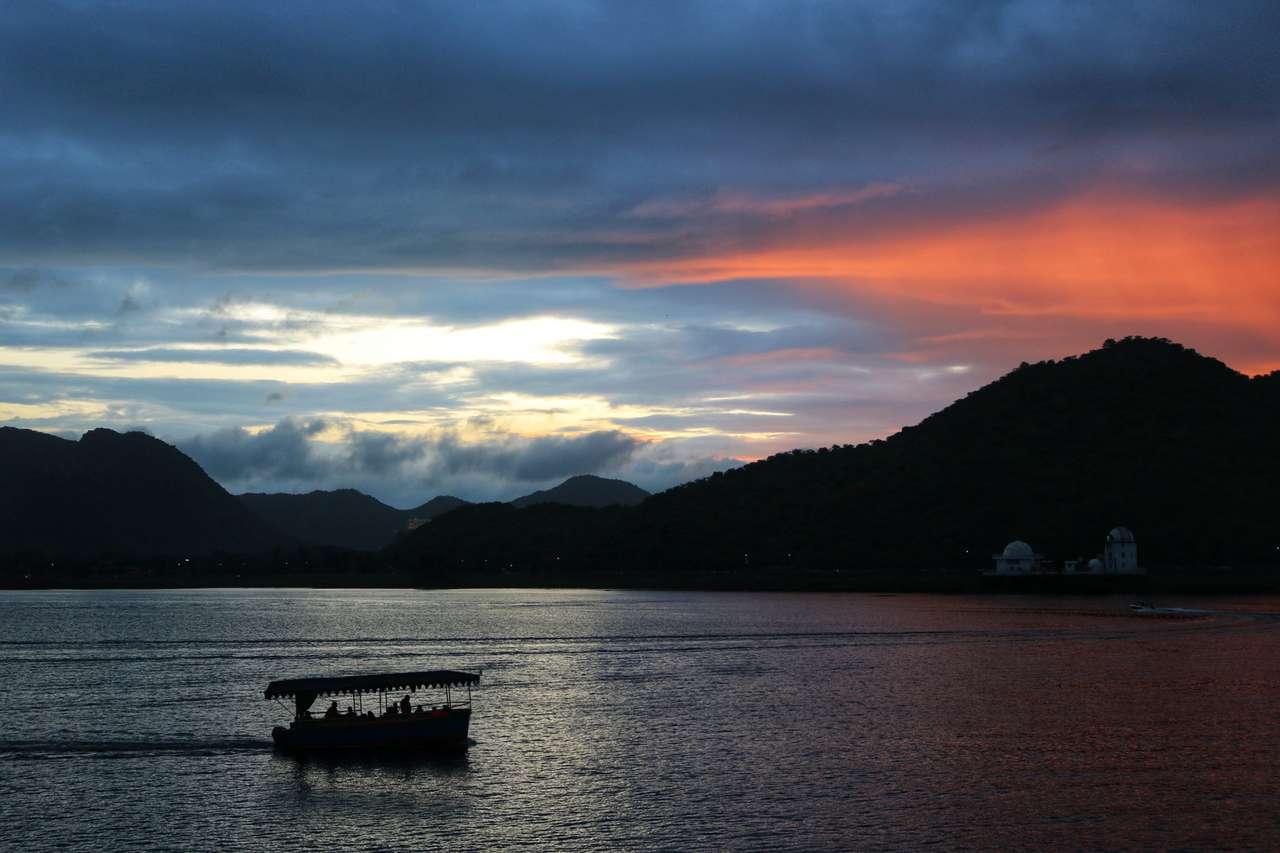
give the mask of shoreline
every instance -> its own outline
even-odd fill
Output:
[[[1193,594],[1280,594],[1280,577],[1273,575],[1192,575],[1067,578],[1047,577],[1019,578],[865,575],[806,577],[765,577],[743,578],[701,575],[680,578],[656,575],[626,577],[591,575],[567,575],[558,578],[508,575],[439,579],[439,583],[423,583],[424,578],[395,573],[293,573],[254,577],[231,575],[180,578],[102,577],[31,578],[28,582],[7,578],[0,582],[1,591],[189,590],[194,589],[406,589],[431,590],[482,589],[564,589],[733,592],[830,592],[900,594],[921,593],[965,595],[1026,595]]]

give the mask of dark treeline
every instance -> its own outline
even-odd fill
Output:
[[[375,554],[284,547],[254,558],[206,554],[189,570],[170,560],[77,560],[74,567],[47,566],[38,550],[8,564],[9,580],[53,572],[108,578],[127,570],[163,578],[170,569],[201,577],[239,575],[243,580],[307,576],[431,586],[504,583],[575,583],[838,588],[950,583],[947,578],[972,579],[1008,541],[1018,537],[1053,559],[1094,556],[1110,528],[1123,524],[1137,533],[1140,562],[1158,575],[1214,574],[1269,578],[1280,564],[1280,519],[1275,510],[1280,460],[1272,445],[1280,426],[1280,373],[1253,379],[1165,339],[1129,338],[1077,357],[1022,366],[911,428],[868,444],[788,452],[653,496],[633,507],[594,508],[544,504],[518,508],[509,504],[466,505],[442,514]]]

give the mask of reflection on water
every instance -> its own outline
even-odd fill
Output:
[[[429,815],[437,821],[461,818],[473,808],[473,797],[462,792],[468,768],[466,756],[370,756],[290,757],[277,754],[268,769],[267,784],[258,789],[263,797],[257,806],[266,813],[279,815],[301,826],[311,823],[329,823],[348,828],[369,822],[370,816],[381,814],[401,815],[400,820],[411,819],[413,815]],[[380,845],[393,845],[398,840],[387,836],[383,828],[372,826],[370,840]]]
[[[459,778],[468,772],[469,762],[467,754],[397,753],[393,752],[373,753],[338,753],[307,755],[296,755],[273,751],[272,774],[286,770],[297,779],[299,786],[315,784],[320,778],[331,782],[355,779],[383,784],[394,782],[406,787],[417,787],[411,783],[427,780],[444,784],[456,783]]]
[[[1209,619],[1167,620],[1133,618],[1119,599],[562,591],[228,591],[0,593],[0,684],[7,685],[5,725],[0,732],[0,833],[23,849],[138,847],[181,849],[504,847],[530,844],[553,849],[739,848],[816,849],[1273,847],[1279,833],[1273,803],[1280,750],[1273,737],[1280,690],[1280,598],[1161,603],[1209,608]],[[418,668],[483,669],[466,755],[297,758],[273,753],[268,732],[289,713],[260,697],[272,678]]]

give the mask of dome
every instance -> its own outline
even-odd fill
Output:
[[[1127,527],[1120,526],[1111,530],[1107,537],[1109,542],[1126,543],[1131,543],[1136,541],[1134,535]]]
[[[1034,556],[1031,548],[1027,543],[1020,540],[1015,540],[1007,545],[1004,550],[1002,556],[1006,559],[1029,559]]]
[[[1089,560],[1088,566],[1091,572],[1099,572],[1102,568],[1102,564],[1100,560],[1095,558]]]

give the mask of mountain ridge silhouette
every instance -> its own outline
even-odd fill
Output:
[[[171,445],[139,431],[120,433],[104,428],[89,430],[77,442],[32,430],[0,426],[0,553],[33,552],[52,555],[85,556],[207,555],[215,552],[259,553],[296,544],[290,537],[266,524],[208,476],[193,460]]]
[[[536,491],[510,501],[514,506],[522,508],[539,504],[554,503],[572,506],[600,508],[615,505],[633,505],[641,502],[650,496],[649,492],[624,480],[604,478],[594,475],[576,475],[549,489]]]

